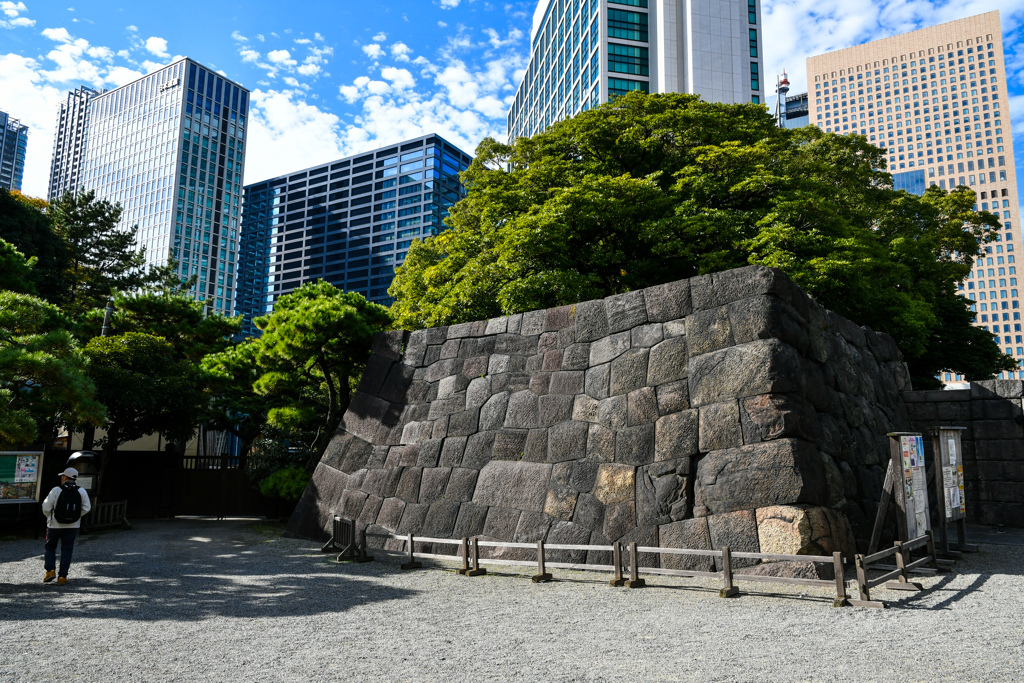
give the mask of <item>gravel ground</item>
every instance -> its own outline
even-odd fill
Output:
[[[718,599],[715,582],[649,576],[652,585],[642,590],[610,589],[603,574],[555,571],[558,581],[536,586],[516,571],[471,578],[457,576],[449,567],[403,572],[393,563],[336,564],[309,542],[280,539],[278,528],[241,521],[180,520],[138,523],[135,530],[110,532],[80,540],[68,586],[42,585],[42,541],[0,541],[0,680],[148,681],[411,680],[677,681],[787,680],[1020,681],[1024,673],[1024,546],[990,545],[960,562],[954,574],[925,579],[926,592],[913,594],[877,590],[876,596],[891,602],[888,610],[832,607],[826,591],[781,585],[744,584],[753,591],[735,599]]]

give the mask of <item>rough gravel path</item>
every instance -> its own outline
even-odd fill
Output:
[[[497,680],[556,681],[806,681],[1007,681],[1024,679],[1024,547],[985,545],[982,552],[961,561],[955,574],[926,579],[927,592],[911,594],[877,591],[893,604],[889,610],[833,609],[825,591],[747,583],[759,592],[728,600],[718,598],[713,583],[651,576],[652,586],[641,590],[609,589],[602,574],[556,572],[561,581],[537,586],[516,571],[468,579],[438,568],[407,572],[382,562],[337,565],[308,542],[280,539],[274,530],[249,523],[180,520],[139,523],[134,531],[111,532],[81,540],[68,586],[42,585],[42,541],[0,541],[0,680],[172,681]]]

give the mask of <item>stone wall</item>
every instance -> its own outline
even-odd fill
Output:
[[[332,512],[396,532],[445,537],[482,536],[511,541],[592,544],[635,541],[643,545],[789,553],[828,553],[866,545],[880,491],[889,431],[910,427],[900,392],[911,387],[893,339],[856,325],[818,305],[777,269],[747,267],[569,306],[441,328],[378,335],[358,392],[289,524],[287,533],[324,540]],[[701,566],[705,559],[668,555],[645,560],[673,567]]]
[[[908,391],[903,394],[915,430],[929,435],[932,428],[945,425],[966,427],[962,437],[968,521],[982,524],[1024,527],[1024,411],[1022,405],[1024,382],[1017,380],[995,380],[971,383],[969,389],[937,391]],[[925,437],[927,461],[932,463],[931,438]]]

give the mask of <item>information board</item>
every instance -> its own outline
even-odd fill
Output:
[[[0,504],[30,502],[39,500],[42,469],[42,452],[19,452],[7,451],[0,453]]]
[[[909,540],[923,536],[930,527],[930,520],[923,440],[921,435],[903,434],[898,437],[902,466],[902,474],[907,532]]]
[[[966,517],[966,504],[964,486],[963,456],[961,452],[960,441],[960,432],[963,428],[951,427],[938,427],[935,439],[937,464],[940,468],[941,476],[940,484],[943,513],[946,521],[956,521]]]

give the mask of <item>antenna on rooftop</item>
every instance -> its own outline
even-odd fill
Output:
[[[779,125],[782,129],[786,127],[787,98],[789,90],[789,82],[787,74],[784,69],[781,77],[777,77],[777,84],[776,88],[777,96],[775,115]]]

